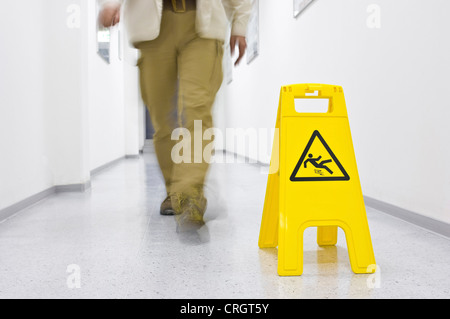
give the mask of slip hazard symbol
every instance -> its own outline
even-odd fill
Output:
[[[303,152],[299,160],[290,177],[291,182],[312,181],[348,181],[350,178],[346,171],[324,139],[316,129],[313,134]]]

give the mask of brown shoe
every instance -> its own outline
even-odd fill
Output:
[[[170,195],[166,197],[166,198],[162,203],[160,209],[160,214],[165,216],[169,216],[176,215],[176,212],[172,204],[172,196]]]
[[[203,217],[206,210],[207,202],[205,197],[201,196],[196,198],[192,197],[186,197],[181,208],[181,214],[176,215],[177,227],[177,232],[186,232],[198,230],[200,228],[205,224]]]

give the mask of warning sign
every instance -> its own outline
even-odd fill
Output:
[[[297,276],[303,274],[303,235],[306,228],[317,227],[317,242],[319,246],[332,246],[338,243],[338,228],[343,230],[347,239],[348,253],[352,270],[356,273],[374,273],[375,260],[360,182],[358,174],[343,90],[340,86],[321,84],[296,84],[281,87],[276,124],[279,134],[275,134],[271,162],[271,173],[268,177],[258,244],[260,248],[278,248],[278,275],[283,276]],[[311,113],[298,111],[295,107],[295,99],[317,99],[328,98],[330,107],[326,113]]]
[[[346,171],[320,133],[316,129],[305,148],[299,160],[290,177],[291,182],[312,181],[348,181],[350,178]]]

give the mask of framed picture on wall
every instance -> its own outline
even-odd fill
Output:
[[[294,18],[297,18],[306,8],[309,5],[314,1],[312,0],[293,0],[293,14]]]
[[[255,0],[253,4],[253,8],[249,22],[247,36],[247,64],[251,63],[259,54],[259,0]]]

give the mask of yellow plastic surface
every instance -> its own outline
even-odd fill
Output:
[[[259,239],[259,248],[278,247],[278,274],[282,276],[292,276],[301,275],[303,271],[303,233],[307,227],[318,227],[317,240],[319,246],[335,245],[337,241],[337,227],[343,228],[346,238],[351,267],[354,273],[373,273],[375,260],[356,163],[343,91],[341,86],[318,84],[301,84],[282,87],[280,97],[276,126],[279,130],[279,139],[274,140],[271,162],[271,173],[279,166],[278,172],[269,174]],[[295,98],[313,98],[330,99],[328,113],[298,113],[295,109]],[[317,92],[317,96],[310,96],[312,92]]]

